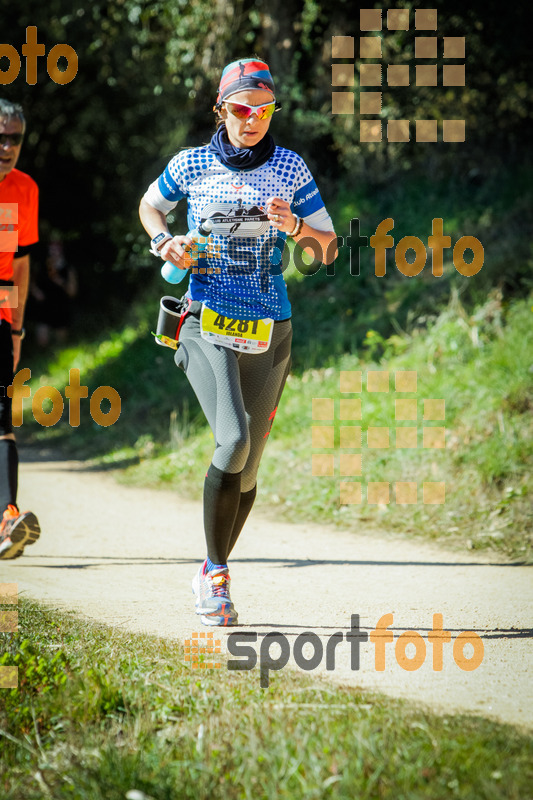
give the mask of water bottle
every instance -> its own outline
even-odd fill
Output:
[[[205,251],[207,247],[208,239],[213,226],[210,220],[206,219],[196,228],[189,231],[187,235],[193,240],[193,244],[188,250],[194,249],[194,255],[190,255],[191,261],[191,265],[196,267],[200,259],[205,257]],[[182,281],[187,274],[189,270],[180,268],[171,262],[167,260],[161,269],[161,276],[168,282],[172,284],[176,284]]]

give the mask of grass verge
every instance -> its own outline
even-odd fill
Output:
[[[153,637],[134,635],[89,622],[21,599],[19,603],[19,632],[2,635],[4,648],[0,663],[19,666],[19,688],[0,691],[1,791],[5,800],[41,800],[48,797],[76,800],[169,800],[177,798],[274,799],[287,798],[340,798],[414,800],[418,798],[478,800],[525,800],[532,786],[531,738],[505,725],[467,716],[439,716],[416,709],[404,702],[342,688],[286,671],[275,674],[268,689],[260,689],[257,675],[223,669],[199,672],[184,661],[182,645]]]
[[[378,528],[418,536],[469,549],[491,549],[516,559],[530,559],[533,541],[531,498],[533,467],[533,336],[531,301],[522,300],[506,307],[497,291],[468,314],[456,293],[440,315],[421,320],[410,332],[385,337],[370,329],[362,354],[334,357],[323,369],[309,369],[290,376],[261,466],[258,505],[289,520],[308,520],[360,530]],[[86,400],[79,429],[72,429],[66,418],[50,429],[28,424],[33,441],[58,445],[80,458],[97,456],[96,464],[113,468],[124,467],[119,479],[132,483],[177,489],[184,496],[201,499],[203,476],[212,456],[213,442],[186,377],[174,367],[171,351],[153,347],[144,321],[85,349],[64,351],[33,382],[33,392],[44,383],[61,386],[72,365],[88,376],[89,394],[101,383],[116,386],[123,399],[121,419],[108,429],[82,418],[89,413]],[[416,391],[395,392],[395,375],[402,372],[417,373]],[[361,374],[362,391],[341,392],[340,373]],[[316,399],[331,399],[334,411],[330,419],[315,419],[312,406]],[[361,485],[361,503],[344,503],[340,483]],[[313,459],[324,456],[333,466],[333,475],[314,475]],[[386,391],[370,391],[368,385],[369,372],[384,375]],[[434,502],[423,484],[444,484],[444,502]],[[408,503],[399,502],[397,483],[410,484],[414,494]],[[441,400],[440,413],[428,415],[426,400]],[[368,484],[381,485],[384,494],[373,499]],[[398,399],[412,404],[407,415],[397,405]],[[378,447],[370,446],[371,429],[378,432]],[[361,420],[353,408],[361,401]],[[410,437],[406,446],[399,446],[402,436]],[[360,443],[344,437],[360,435]],[[358,454],[362,460],[358,475]]]

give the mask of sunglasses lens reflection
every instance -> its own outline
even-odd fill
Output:
[[[275,104],[271,103],[264,106],[259,106],[257,107],[239,104],[227,104],[230,112],[239,119],[247,119],[252,113],[256,114],[259,120],[265,120],[273,115],[275,108]]]
[[[274,112],[275,108],[275,104],[270,104],[263,107],[262,109],[258,110],[259,119],[263,120],[268,118],[272,116]]]
[[[228,106],[229,111],[235,116],[240,119],[244,119],[248,118],[251,114],[251,107],[241,105],[233,104]]]

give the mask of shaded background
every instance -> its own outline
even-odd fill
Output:
[[[323,2],[287,0],[226,3],[121,0],[86,2],[26,2],[23,9],[0,0],[1,40],[21,51],[27,25],[35,25],[47,53],[55,43],[67,43],[78,52],[79,73],[71,83],[58,86],[47,75],[45,58],[38,58],[38,84],[27,86],[23,66],[16,81],[0,89],[3,96],[23,104],[28,116],[28,132],[19,165],[36,179],[41,189],[42,237],[56,230],[66,239],[69,260],[76,265],[81,285],[76,307],[84,325],[105,326],[111,302],[114,316],[154,279],[154,264],[137,216],[138,201],[149,183],[179,148],[207,143],[213,130],[212,106],[222,67],[233,58],[255,53],[268,60],[283,107],[271,126],[277,142],[301,153],[313,171],[340,235],[348,235],[350,217],[360,216],[362,233],[370,235],[383,217],[394,217],[396,242],[408,233],[427,241],[433,216],[442,216],[453,244],[463,233],[477,236],[485,246],[486,264],[474,280],[462,279],[450,267],[441,281],[432,280],[427,267],[419,278],[407,280],[394,270],[379,282],[374,276],[370,253],[362,254],[360,279],[349,275],[347,249],[341,252],[334,282],[322,271],[298,287],[303,306],[321,315],[324,302],[335,303],[336,310],[372,304],[381,334],[392,330],[391,319],[405,325],[408,317],[448,300],[451,282],[457,280],[465,300],[500,285],[506,295],[525,292],[531,273],[531,158],[525,130],[531,118],[533,92],[530,83],[529,3],[515,3],[505,9],[496,1],[471,5],[455,2],[375,4],[375,8],[411,8],[411,29],[406,32],[387,32],[383,13],[383,63],[413,63],[414,53],[414,8],[437,7],[439,14],[438,35],[466,35],[466,87],[383,88],[384,118],[466,118],[466,143],[359,144],[358,87],[354,115],[331,115],[331,36],[359,34],[359,5],[341,0],[332,6]],[[349,330],[334,332],[338,352],[357,346],[371,321],[365,313],[349,320]],[[176,232],[184,230],[184,210],[177,211]]]

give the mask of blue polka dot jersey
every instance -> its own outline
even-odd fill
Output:
[[[266,202],[269,197],[280,197],[289,203],[292,211],[318,230],[333,230],[333,224],[326,210],[315,182],[303,159],[296,152],[277,146],[268,162],[253,170],[233,170],[224,166],[206,146],[181,151],[170,161],[162,175],[149,188],[145,195],[145,201],[167,215],[181,199],[187,198],[189,230],[196,227],[207,218],[213,224],[208,253],[207,274],[192,273],[187,294],[191,299],[200,301],[218,313],[233,318],[253,320],[269,317],[275,320],[287,319],[292,315],[283,274],[282,253],[287,235],[272,227],[266,215]]]

